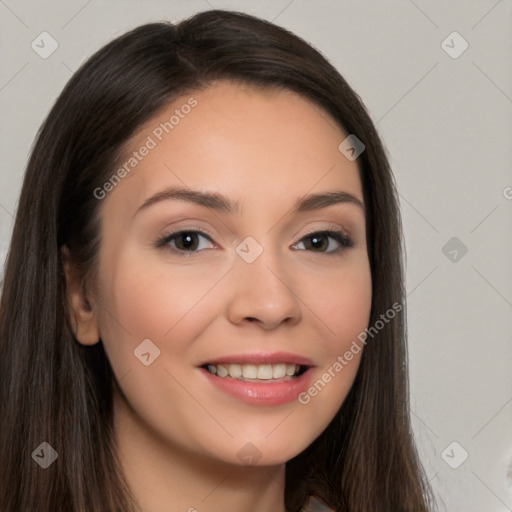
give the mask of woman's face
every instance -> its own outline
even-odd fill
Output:
[[[133,137],[111,183],[100,192],[101,240],[99,272],[93,297],[89,332],[97,328],[97,336],[82,337],[85,343],[102,340],[121,392],[115,395],[117,426],[127,422],[138,427],[136,431],[157,438],[163,446],[232,463],[280,464],[296,456],[321,434],[342,404],[355,378],[361,354],[353,349],[350,362],[344,356],[368,324],[372,287],[365,235],[363,196],[356,162],[347,159],[338,147],[347,136],[323,110],[289,91],[263,91],[223,81],[203,91],[184,96],[143,126]],[[301,377],[282,377],[295,361],[310,367]],[[247,378],[262,377],[257,382],[218,376],[227,372]],[[338,200],[310,199],[318,194],[330,194]],[[203,366],[216,361],[216,376]]]

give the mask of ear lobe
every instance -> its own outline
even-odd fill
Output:
[[[96,314],[87,296],[84,285],[84,282],[80,280],[73,268],[71,255],[68,247],[64,244],[61,248],[61,253],[64,270],[66,278],[66,295],[68,306],[68,310],[72,325],[75,337],[82,345],[95,345],[99,340],[99,332],[97,322]]]

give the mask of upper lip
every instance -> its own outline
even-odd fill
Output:
[[[265,364],[277,364],[281,363],[292,364],[307,366],[314,366],[312,361],[309,358],[288,352],[278,351],[280,352],[253,352],[234,355],[235,354],[217,357],[201,363],[199,366],[203,366],[207,364],[215,365],[224,363],[231,364],[252,364],[256,365]]]

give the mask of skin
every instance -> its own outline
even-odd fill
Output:
[[[304,213],[290,213],[295,200],[306,194],[342,190],[364,201],[356,161],[349,161],[337,148],[347,135],[322,109],[290,91],[258,89],[222,80],[204,90],[181,97],[139,129],[126,146],[127,154],[139,148],[155,128],[193,95],[198,103],[101,202],[100,215],[102,223],[98,278],[85,294],[65,264],[77,340],[88,346],[102,340],[116,378],[114,430],[117,448],[127,480],[144,512],[209,511],[284,512],[285,463],[309,446],[331,422],[354,381],[362,351],[306,405],[293,401],[279,406],[248,405],[215,388],[196,366],[220,356],[258,350],[287,351],[312,359],[315,383],[368,325],[372,293],[363,208],[347,202]],[[241,214],[220,212],[185,201],[167,200],[134,213],[148,197],[172,185],[221,193],[242,206]],[[187,258],[172,251],[183,237],[157,249],[154,244],[163,233],[180,229],[207,230],[213,241],[198,235],[196,253]],[[308,244],[307,232],[338,228],[353,239],[353,247],[343,248],[335,239],[324,237],[319,249]],[[262,254],[250,265],[237,254],[236,247],[250,235],[264,248]],[[148,338],[162,351],[149,367],[134,357],[134,349]],[[255,466],[246,466],[236,454],[250,441],[262,457]]]

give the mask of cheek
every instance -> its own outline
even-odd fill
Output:
[[[372,288],[371,275],[368,260],[362,258],[351,265],[325,276],[322,283],[317,282],[308,287],[307,294],[314,306],[314,310],[328,329],[329,335],[326,346],[329,351],[336,350],[341,350],[355,338],[367,327],[370,315],[372,296]]]
[[[191,353],[196,341],[218,315],[215,309],[219,307],[215,284],[225,272],[212,272],[212,268],[202,271],[193,266],[170,264],[148,265],[142,256],[136,257],[127,255],[116,260],[115,270],[109,274],[102,292],[104,308],[100,315],[101,333],[107,355],[117,380],[130,406],[155,429],[181,439],[189,432],[194,416],[201,417],[205,412],[191,396],[189,388],[190,376],[194,363]]]
[[[364,347],[358,336],[367,329],[371,309],[372,291],[371,276],[368,261],[362,258],[358,263],[332,274],[331,279],[325,280],[323,287],[311,287],[308,292],[314,306],[314,312],[323,321],[325,335],[317,340],[321,348],[322,356],[321,365],[315,369],[315,377],[310,386],[303,395],[299,397],[299,402],[312,422],[312,427],[319,435],[334,416],[344,401],[355,379]]]
[[[134,357],[134,352],[143,340],[149,339],[159,348],[161,357],[168,353],[172,355],[177,367],[180,367],[179,359],[207,326],[211,319],[217,316],[214,308],[219,308],[219,301],[212,300],[216,293],[215,285],[225,273],[225,269],[218,269],[213,272],[211,268],[182,264],[148,264],[147,258],[141,252],[126,253],[116,260],[111,271],[102,273],[104,277],[101,301],[104,307],[100,309],[100,332],[113,367],[117,365],[119,374],[128,370],[138,362]]]

